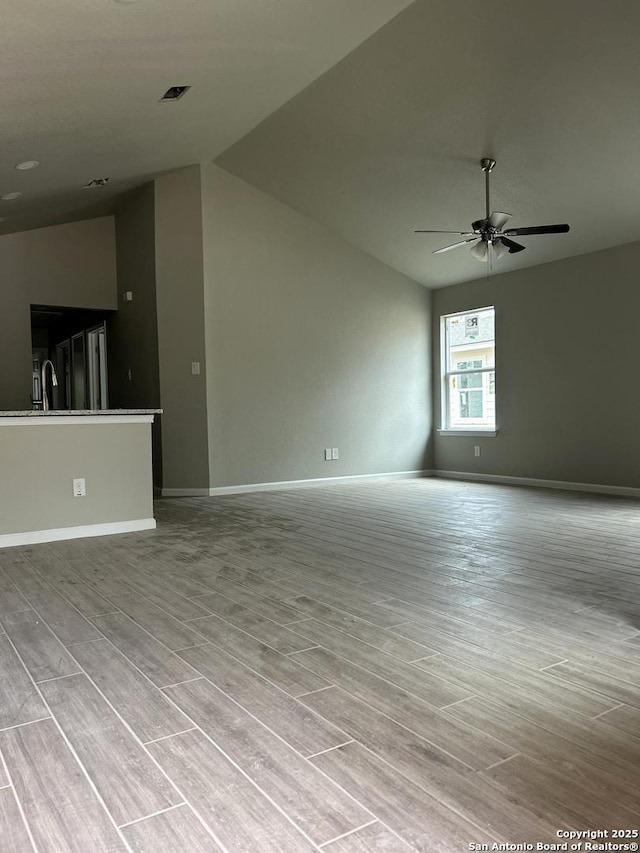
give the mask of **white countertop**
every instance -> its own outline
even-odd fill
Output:
[[[93,417],[139,415],[148,415],[161,414],[163,409],[150,409],[140,408],[138,409],[114,409],[92,410],[32,410],[0,411],[0,418],[5,417],[77,417],[89,416]]]
[[[153,423],[155,416],[162,413],[162,409],[139,409],[69,410],[30,410],[0,411],[0,428],[28,426],[32,427],[65,426],[101,426],[115,424],[131,425],[136,424],[149,424]]]

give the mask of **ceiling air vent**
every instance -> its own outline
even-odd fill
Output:
[[[104,178],[93,179],[86,184],[84,186],[84,188],[91,188],[102,187],[107,185],[110,179],[108,177]]]
[[[184,85],[182,86],[173,86],[168,89],[161,98],[159,102],[171,102],[176,101],[182,97],[192,86]]]

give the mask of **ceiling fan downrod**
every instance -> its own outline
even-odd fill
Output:
[[[481,167],[485,174],[485,189],[486,211],[485,218],[488,220],[490,216],[490,173],[496,165],[496,161],[491,158],[482,158],[480,162]]]

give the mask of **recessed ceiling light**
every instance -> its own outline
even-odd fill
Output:
[[[192,86],[186,85],[182,85],[180,86],[173,86],[168,89],[161,98],[159,102],[172,102],[177,100],[181,98]]]
[[[102,187],[107,185],[110,179],[107,176],[106,178],[92,179],[88,183],[84,185],[84,188],[91,188]]]
[[[21,196],[23,194],[20,192],[10,192],[0,196],[0,199],[6,201],[13,200]]]
[[[13,167],[17,170],[29,170],[37,167],[41,164],[36,160],[28,160],[17,164]]]

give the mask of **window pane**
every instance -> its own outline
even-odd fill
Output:
[[[481,388],[483,384],[483,374],[477,373],[470,373],[453,377],[453,379],[457,379],[460,389],[473,388]]]
[[[469,361],[458,361],[456,364],[456,370],[466,370],[476,368],[483,368],[483,359],[476,359]]]
[[[460,417],[464,419],[475,418],[482,418],[483,414],[483,408],[482,391],[460,391]]]
[[[495,341],[495,312],[493,308],[489,308],[480,311],[446,317],[446,332],[449,350],[468,345],[474,346],[480,343]]]
[[[490,393],[489,374],[461,375],[449,377],[448,389],[449,413],[448,427],[468,428],[475,426],[487,428],[495,427],[495,395]],[[467,379],[473,379],[474,385],[465,384]],[[477,377],[481,381],[476,383]]]

